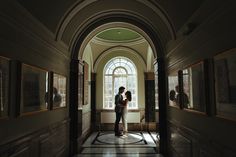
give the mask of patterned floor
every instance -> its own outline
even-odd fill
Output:
[[[156,147],[157,140],[156,135],[156,133],[140,132],[129,132],[127,137],[116,137],[113,132],[98,132],[94,133],[87,139],[83,145],[83,149],[81,153],[76,156],[79,157],[88,157],[92,156],[99,157],[149,157],[162,157],[162,156],[158,154]]]

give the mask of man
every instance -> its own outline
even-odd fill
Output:
[[[123,97],[122,95],[125,90],[125,87],[121,86],[119,89],[119,91],[117,95],[115,97],[115,106],[116,118],[114,132],[115,130],[115,136],[122,136],[122,134],[119,129],[119,123],[122,115],[123,105]]]
[[[187,94],[183,91],[182,95],[183,99],[183,102],[181,102],[180,97],[179,85],[178,87],[178,85],[175,87],[176,93],[177,91],[176,102],[179,106],[180,104],[181,103],[182,103],[182,106],[184,108],[188,108],[189,100]]]
[[[58,92],[57,88],[53,87],[53,106],[56,107],[60,107],[62,102],[62,97]]]

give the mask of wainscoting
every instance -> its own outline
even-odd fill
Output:
[[[85,135],[90,131],[91,127],[91,112],[89,111],[90,112],[83,113],[82,120],[82,135]]]
[[[128,126],[129,130],[136,131],[157,131],[158,126],[156,122],[145,122],[144,111],[145,110],[129,110],[128,115]],[[115,112],[110,110],[97,110],[96,115],[96,127],[95,131],[109,131],[114,130],[115,114]],[[121,127],[122,130],[122,124],[120,127]],[[119,122],[122,123],[122,121]]]
[[[101,112],[101,123],[114,123],[115,121],[115,112]],[[139,110],[138,112],[128,112],[127,117],[128,124],[129,123],[140,123],[140,119],[141,121],[140,117],[141,117]]]
[[[170,150],[169,155],[172,157],[234,157],[236,156],[236,152],[228,148],[216,141],[215,141],[208,136],[205,136],[197,132],[179,124],[169,120],[168,125],[168,129],[169,127],[168,133],[168,137]],[[220,133],[219,136],[221,136]]]
[[[52,156],[63,157],[68,156],[69,152],[69,121],[70,120],[66,119],[65,120],[52,125],[46,128],[44,128],[35,132],[30,133],[18,139],[13,140],[5,144],[0,146],[0,157],[41,157]]]

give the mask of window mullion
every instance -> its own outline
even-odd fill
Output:
[[[112,98],[115,98],[114,97],[114,75],[112,75]],[[113,108],[114,106],[114,99],[112,100]]]
[[[127,89],[132,91],[134,90],[133,96],[135,96],[135,101],[131,102],[131,104],[127,107],[132,108],[136,108],[137,106],[137,83],[136,68],[132,62],[126,58],[122,57],[117,58],[117,57],[113,59],[105,66],[104,72],[105,72],[103,76],[105,84],[105,88],[103,96],[104,98],[108,98],[106,102],[104,99],[105,107],[106,108],[111,110],[110,104],[112,101],[112,105],[111,106],[114,107],[114,101],[113,99],[116,93],[115,89],[116,89],[120,88],[118,86],[122,85],[126,86]],[[115,87],[115,81],[118,81],[117,84],[118,82],[117,87]],[[136,76],[135,81],[133,78],[134,74]],[[112,99],[111,99],[109,90],[110,91],[113,93],[111,93]],[[129,84],[130,82],[130,86],[128,86]],[[113,67],[112,68],[112,69],[109,68]],[[129,78],[130,76],[131,78],[131,79]],[[135,86],[134,84],[135,82]],[[111,84],[111,88],[110,86]]]

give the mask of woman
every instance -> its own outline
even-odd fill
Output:
[[[127,136],[128,130],[127,122],[127,118],[128,108],[127,110],[128,106],[128,102],[132,100],[132,96],[130,91],[128,91],[125,93],[126,99],[124,101],[124,106],[122,116],[123,130],[123,135],[126,136]]]

